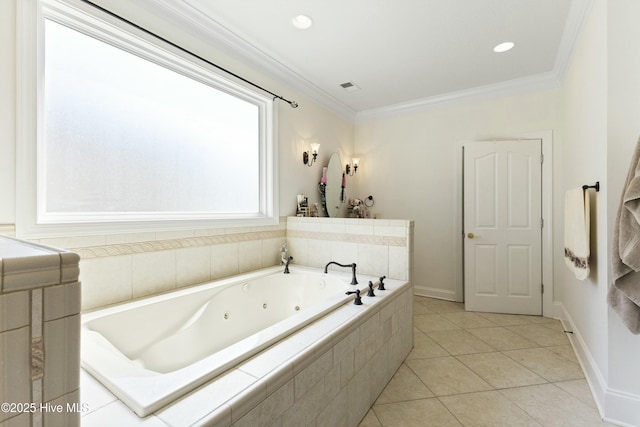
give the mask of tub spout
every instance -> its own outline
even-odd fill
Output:
[[[333,264],[346,268],[350,267],[352,270],[352,278],[351,285],[357,285],[358,283],[356,276],[356,263],[346,264],[341,264],[334,261],[330,261],[332,262],[327,263],[324,270],[324,274],[328,272],[328,267]]]
[[[294,257],[290,256],[287,258],[286,259],[284,271],[284,274],[288,274],[290,273],[289,268],[289,263],[294,259],[292,258]]]

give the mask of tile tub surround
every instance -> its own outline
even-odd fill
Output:
[[[0,403],[5,404],[0,412],[0,426],[79,425],[81,406],[79,401],[80,331],[80,289],[78,264],[80,259],[77,254],[0,235],[0,364],[2,379],[0,383]]]
[[[323,218],[287,217],[287,241],[290,253],[294,258],[294,263],[321,268],[330,260],[346,263],[356,262],[359,273],[375,276],[385,276],[399,280],[412,281],[413,238],[414,222],[409,220],[360,219],[350,218]]]
[[[278,225],[244,228],[202,229],[63,237],[38,239],[39,243],[65,248],[79,254],[81,258],[80,265],[81,274],[80,279],[83,284],[82,301],[82,311],[90,310],[176,289],[280,264],[280,250],[282,243],[286,241],[286,217],[281,217]]]
[[[411,281],[411,262],[413,255],[413,221],[405,220],[280,217],[278,225],[246,228],[202,229],[46,238],[34,242],[64,248],[79,254],[81,258],[82,311],[90,310],[147,296],[280,264],[280,249],[283,242],[287,243],[289,254],[294,257],[293,264],[322,268],[330,260],[346,263],[356,262],[358,273]]]
[[[124,425],[181,426],[196,425],[219,426],[256,426],[267,425],[298,426],[305,425],[332,426],[336,425],[357,426],[413,346],[413,287],[407,282],[388,280],[387,291],[377,291],[376,298],[363,297],[364,306],[356,306],[349,303],[241,364],[183,398],[143,419],[139,418],[84,371],[82,375],[82,400],[92,409],[83,415],[82,423],[88,425]]]

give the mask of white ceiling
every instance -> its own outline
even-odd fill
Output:
[[[262,66],[278,73],[297,88],[304,87],[338,109],[353,115],[418,104],[485,89],[524,85],[545,80],[558,82],[561,78],[589,0],[270,0],[181,0],[171,6],[188,12],[194,21],[215,28],[216,32]],[[291,25],[291,19],[298,14],[306,14],[313,19],[313,26],[306,30],[298,30]],[[500,54],[493,53],[493,47],[503,41],[513,41],[517,45],[511,51]],[[362,90],[347,93],[340,85],[348,80],[357,84]]]

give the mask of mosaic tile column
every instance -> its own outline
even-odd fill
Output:
[[[79,256],[74,253],[0,236],[0,367],[2,378],[0,385],[0,426],[76,426],[80,424],[80,414],[83,408],[79,398],[80,346],[80,284],[78,280]]]

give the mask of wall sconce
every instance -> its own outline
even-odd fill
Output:
[[[353,176],[357,171],[359,165],[360,159],[356,157],[352,158],[352,164],[346,164],[345,169],[345,173],[350,176]],[[353,171],[350,170],[354,169],[353,170]]]
[[[311,149],[312,150],[303,152],[303,164],[307,165],[310,168],[317,159],[318,154],[320,145],[319,143],[310,143]],[[310,160],[310,156],[311,154],[312,158]]]

